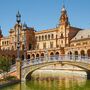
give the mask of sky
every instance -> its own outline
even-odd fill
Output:
[[[7,36],[9,34],[9,30],[14,27],[14,26],[16,22],[16,14],[18,11],[19,10],[21,14],[21,23],[25,23],[24,22],[30,27],[34,27],[37,31],[48,29],[54,28],[58,25],[60,16],[61,14],[61,10],[63,2],[63,0],[0,0],[0,25],[4,36]],[[77,27],[85,29],[90,29],[90,0],[64,0],[65,7],[67,11],[69,19],[71,25]]]

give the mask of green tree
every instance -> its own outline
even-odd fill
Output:
[[[4,78],[8,76],[8,72],[10,71],[11,63],[11,59],[8,57],[0,56],[0,71],[3,75]]]

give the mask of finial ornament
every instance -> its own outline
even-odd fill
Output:
[[[27,28],[27,25],[24,21],[23,27],[24,29]]]
[[[17,22],[20,23],[21,21],[21,13],[20,15],[19,10],[17,14],[16,13]]]
[[[62,2],[62,10],[60,11],[66,11],[65,6],[64,0]]]

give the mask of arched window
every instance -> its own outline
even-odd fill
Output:
[[[35,54],[32,54],[32,59],[36,58],[35,57]]]
[[[59,52],[56,52],[55,55],[59,56]]]
[[[64,37],[62,32],[61,34],[61,38],[63,38]]]
[[[39,36],[39,41],[41,41],[41,36]]]
[[[54,37],[54,35],[52,33],[51,36],[52,40]]]
[[[50,35],[48,35],[48,39],[50,40]]]
[[[80,54],[81,52],[81,58],[85,58],[85,51],[83,50],[81,50]]]
[[[45,40],[47,40],[47,35],[45,35]]]
[[[41,57],[44,57],[44,53],[41,53]]]
[[[44,40],[44,36],[42,36],[42,42]]]
[[[76,51],[74,52],[75,56],[75,60],[78,59],[78,51]]]
[[[36,54],[36,58],[39,58],[39,54]]]
[[[51,51],[50,56],[53,56],[55,54],[52,52]]]
[[[56,60],[60,59],[59,58],[59,52],[56,52],[55,55]]]

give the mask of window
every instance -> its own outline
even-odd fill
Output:
[[[50,40],[50,35],[48,35],[48,39]]]
[[[2,41],[2,45],[4,45],[4,41]]]
[[[51,36],[52,40],[54,37],[54,35],[52,33]]]
[[[63,38],[64,37],[62,32],[61,34],[61,38]]]
[[[39,41],[41,41],[41,36],[39,36]]]
[[[42,42],[44,40],[44,36],[42,36]]]
[[[47,40],[47,35],[45,35],[45,40]]]
[[[53,42],[50,42],[50,48],[53,48]]]
[[[46,49],[46,43],[43,43],[43,49]]]

